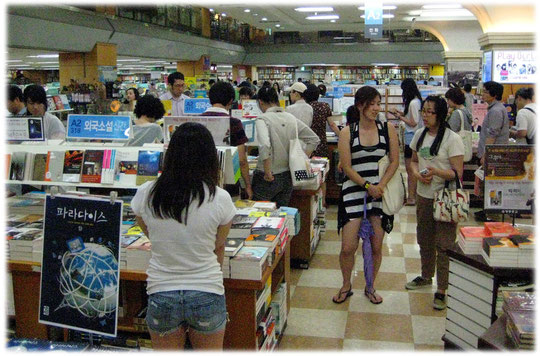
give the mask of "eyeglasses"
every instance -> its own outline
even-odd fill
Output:
[[[180,88],[184,87],[185,83],[175,83],[173,86],[173,87]]]
[[[422,109],[421,112],[423,115],[427,115],[425,114],[431,115],[435,114],[435,112],[430,110]]]

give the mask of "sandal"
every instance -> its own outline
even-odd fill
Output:
[[[333,296],[332,300],[334,303],[339,304],[340,304],[346,301],[349,297],[353,295],[353,292],[351,291],[352,287],[352,285],[350,289],[346,291],[341,291],[340,289],[340,293],[337,295],[340,297],[344,294],[345,294],[345,298],[343,300],[339,301],[337,301]]]
[[[375,289],[372,289],[369,293],[367,289],[364,290],[365,295],[369,300],[372,304],[381,304],[383,300],[382,299],[379,295],[379,298],[381,298],[380,301],[377,301],[377,295],[375,295],[376,291]]]

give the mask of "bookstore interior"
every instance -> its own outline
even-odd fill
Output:
[[[6,86],[8,92],[5,158],[6,299],[5,304],[6,345],[8,350],[109,351],[145,351],[168,348],[268,351],[319,350],[430,350],[532,350],[535,344],[534,129],[536,117],[534,89],[537,61],[535,49],[535,5],[461,1],[445,2],[363,1],[344,4],[239,4],[78,5],[7,5]],[[163,238],[155,232],[154,221],[188,231],[187,218],[150,218],[133,199],[149,185],[154,186],[154,207],[160,180],[176,163],[167,154],[192,121],[211,134],[217,153],[217,187],[231,195],[230,219],[213,229],[211,255],[217,272],[227,314],[220,328],[198,331],[207,322],[203,314],[220,308],[208,302],[190,320],[178,319],[173,338],[156,325],[160,306],[172,314],[172,299],[160,305],[178,277],[181,292],[195,291],[208,274],[200,274],[195,282],[182,280],[183,275],[193,278],[188,265],[158,267],[164,259]],[[348,141],[352,108],[356,106],[361,125],[369,120],[362,94],[368,85],[378,91],[377,120],[387,122],[385,134],[396,132],[400,161],[395,173],[407,198],[390,214],[384,213],[387,196],[377,187],[381,203],[373,215],[358,215],[340,230],[350,182],[372,199],[371,182],[341,165],[339,152],[350,160],[352,146],[337,144],[344,129]],[[466,155],[447,156],[453,168],[457,158],[463,178],[435,192],[433,226],[452,226],[456,232],[449,248],[441,247],[438,236],[430,236],[434,249],[427,252],[417,237],[418,212],[426,210],[414,202],[416,187],[425,183],[418,168],[433,157],[410,144],[410,128],[428,131],[430,113],[419,106],[430,105],[443,99],[449,134],[461,138]],[[280,131],[270,123],[278,117],[296,122],[298,135],[286,139],[287,156],[306,130],[319,138],[318,154],[285,157],[290,172],[266,175],[267,163],[277,168],[278,149],[267,154]],[[180,272],[154,296],[158,268]],[[278,197],[256,200],[267,189],[290,189],[287,205]],[[222,105],[223,92],[211,91],[223,82],[235,93]],[[381,221],[386,233],[380,247],[372,225]],[[201,263],[205,251],[177,249],[194,255],[185,258]],[[436,214],[438,204],[450,206],[448,221]],[[344,255],[362,238],[361,251],[352,252],[352,267]],[[265,101],[269,91],[278,95],[272,109]],[[455,131],[450,123],[456,111],[461,124]],[[363,223],[357,236],[351,233],[359,216]],[[186,292],[182,307],[201,308],[203,304],[189,304]],[[216,290],[201,288],[201,296],[216,295]],[[298,172],[291,167],[297,159],[305,166]],[[358,212],[367,206],[363,193]],[[243,144],[234,145],[239,130]],[[226,237],[219,229],[231,226]]]

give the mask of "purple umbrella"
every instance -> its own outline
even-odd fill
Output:
[[[374,279],[373,274],[373,266],[372,251],[370,237],[374,235],[374,231],[372,226],[367,217],[367,200],[366,202],[367,191],[364,197],[364,214],[358,234],[358,238],[362,240],[362,248],[364,264],[363,266],[366,285],[367,291],[372,290],[373,286]]]

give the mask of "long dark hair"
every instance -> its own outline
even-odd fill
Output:
[[[165,155],[163,171],[151,191],[148,204],[155,216],[162,219],[169,218],[174,219],[181,223],[187,223],[188,208],[192,201],[198,199],[200,208],[205,199],[204,183],[208,187],[210,198],[215,195],[218,178],[219,166],[217,152],[212,136],[209,130],[201,124],[187,122],[178,127],[172,136]]]
[[[422,104],[422,109],[426,102],[433,102],[434,104],[436,119],[439,124],[437,134],[430,148],[430,152],[431,156],[437,156],[445,131],[449,127],[446,121],[446,118],[448,113],[448,109],[446,101],[442,98],[438,96],[428,96]],[[429,129],[425,127],[422,132],[417,143],[416,147],[416,151],[418,152]]]
[[[130,103],[129,102],[127,98],[127,93],[129,90],[133,90],[135,97],[135,101],[138,101],[140,97],[139,90],[138,92],[137,88],[128,88],[126,91],[126,97],[124,103],[126,104]]]
[[[368,86],[364,86],[355,92],[355,100],[354,105],[350,106],[347,111],[346,118],[349,125],[354,122],[359,122],[361,117],[358,107],[367,104],[365,103],[370,103],[378,97],[381,98],[381,94],[375,88]]]
[[[404,104],[405,109],[403,114],[407,115],[409,111],[410,102],[416,98],[422,101],[421,95],[415,82],[412,78],[405,78],[401,84],[402,93],[402,97]]]

